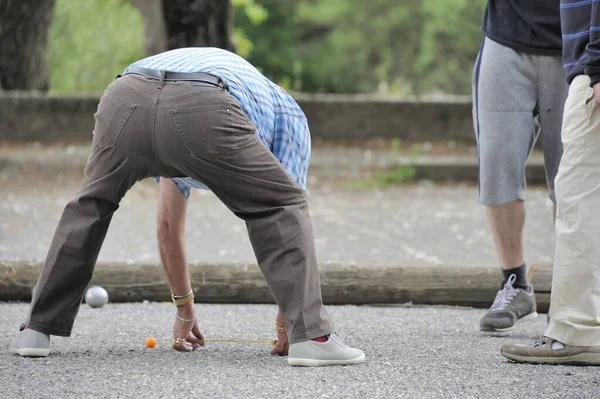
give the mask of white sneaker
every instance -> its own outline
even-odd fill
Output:
[[[310,367],[336,365],[348,365],[364,363],[365,353],[358,349],[348,347],[342,341],[338,334],[331,333],[327,342],[319,342],[311,340],[302,341],[289,346],[288,364],[292,366],[305,366]]]
[[[14,338],[10,347],[10,352],[25,357],[45,357],[49,355],[50,349],[49,350],[50,342],[50,336],[46,334],[26,328],[22,326],[21,329],[15,338]]]

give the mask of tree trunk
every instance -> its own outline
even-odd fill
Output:
[[[233,29],[233,8],[230,0],[129,0],[133,5],[140,10],[144,21],[145,37],[145,49],[146,55],[153,55],[171,49],[186,47],[218,47],[233,51],[232,33]]]
[[[158,54],[167,50],[167,41],[165,21],[163,11],[162,0],[129,0],[137,8],[138,8],[142,15],[144,25],[145,37],[144,45],[146,55]]]
[[[167,37],[167,48],[172,49],[186,47],[217,47],[233,51],[232,33],[233,27],[233,9],[230,0],[163,0],[163,11],[166,23]]]
[[[53,11],[55,0],[0,0],[0,89],[7,90],[48,90],[49,84],[49,78],[47,56],[47,49],[49,28],[53,19]]]

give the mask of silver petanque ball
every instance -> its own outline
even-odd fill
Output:
[[[99,308],[103,306],[108,303],[109,297],[107,291],[103,288],[99,286],[91,286],[87,291],[85,295],[85,301],[90,307],[95,308]]]

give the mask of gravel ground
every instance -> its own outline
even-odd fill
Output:
[[[520,327],[512,336],[496,337],[481,336],[476,327],[484,311],[450,307],[328,307],[347,343],[363,349],[367,355],[365,364],[345,367],[290,368],[284,358],[268,356],[269,345],[242,343],[212,343],[192,353],[178,353],[168,348],[174,308],[168,303],[109,304],[99,310],[82,305],[71,339],[52,337],[52,352],[49,358],[27,359],[12,355],[5,351],[27,309],[26,304],[0,303],[0,397],[9,399],[50,398],[178,398],[192,397],[213,398],[390,398],[597,398],[600,393],[600,378],[596,368],[582,367],[520,365],[508,362],[498,353],[501,344],[510,340],[529,343],[545,326],[545,314]],[[206,338],[236,338],[255,339],[274,338],[273,321],[276,309],[268,305],[221,305],[199,304],[197,308]],[[158,346],[147,350],[142,343],[150,334],[158,339]]]
[[[372,265],[408,265],[431,264],[458,265],[498,265],[483,207],[476,204],[479,189],[473,184],[438,184],[426,181],[377,189],[349,189],[339,183],[345,179],[357,179],[374,164],[379,164],[385,153],[353,148],[315,148],[309,180],[309,200],[319,261],[336,261]],[[74,194],[80,181],[87,154],[87,146],[9,148],[0,146],[0,157],[5,159],[4,167],[0,166],[0,259],[44,259],[62,210]],[[211,192],[195,190],[189,202],[187,222],[187,245],[190,261],[207,262],[255,262],[243,222],[230,213]],[[99,257],[100,261],[125,260],[159,262],[155,235],[157,186],[151,179],[136,185],[127,195],[115,215]],[[553,255],[552,206],[545,187],[530,187],[526,204],[527,220],[525,231],[526,259],[531,263],[550,263]]]
[[[53,337],[51,357],[43,359],[22,359],[0,350],[0,398],[175,398],[192,397],[215,398],[364,398],[395,397],[418,398],[592,398],[600,396],[600,378],[595,368],[517,365],[504,361],[499,352],[500,345],[510,339],[528,343],[544,331],[545,316],[525,325],[508,337],[485,337],[477,331],[478,322],[485,311],[450,307],[329,307],[331,313],[347,342],[366,351],[367,363],[354,367],[290,368],[284,358],[268,356],[268,344],[213,343],[191,354],[177,353],[168,347],[173,316],[171,303],[134,304],[109,304],[100,310],[82,306],[71,339]],[[339,182],[360,177],[387,154],[374,150],[316,148],[309,181],[309,197],[319,261],[355,262],[362,265],[497,265],[497,261],[484,212],[476,203],[477,185],[422,182],[380,189],[347,189]],[[71,199],[80,181],[87,146],[10,148],[0,146],[0,259],[43,259],[64,205]],[[254,262],[254,257],[242,222],[233,216],[210,192],[195,191],[189,203],[186,235],[190,261],[212,262],[225,261]],[[128,193],[115,216],[98,260],[158,261],[155,232],[157,185],[145,180]],[[197,304],[206,338],[273,339],[274,305],[221,305]],[[544,187],[531,187],[528,192],[525,244],[529,263],[551,262],[553,249],[551,205]],[[6,348],[27,311],[26,304],[0,303],[0,347]],[[158,347],[145,350],[143,342],[150,335],[157,337]]]

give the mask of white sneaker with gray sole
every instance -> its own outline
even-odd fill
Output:
[[[308,367],[338,365],[350,365],[363,363],[366,355],[360,350],[346,346],[342,341],[339,335],[331,333],[327,342],[319,342],[311,340],[303,341],[290,345],[288,359],[288,364],[292,366],[304,366]]]
[[[22,328],[13,340],[10,348],[10,352],[25,357],[45,357],[49,355],[50,337],[49,335],[26,328]]]

